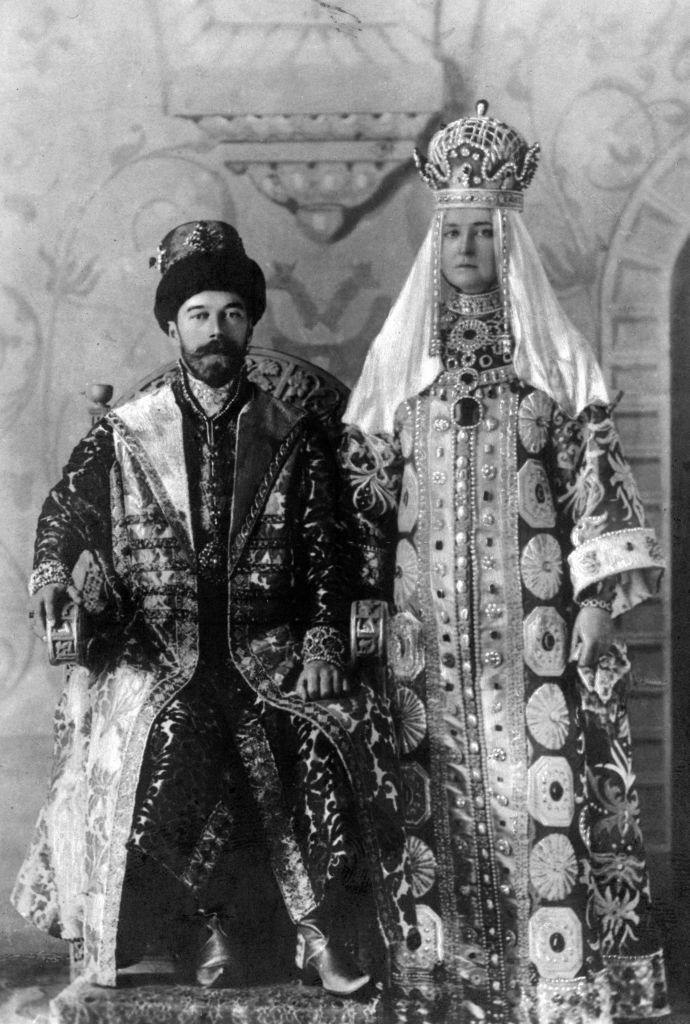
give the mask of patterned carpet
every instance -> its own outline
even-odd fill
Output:
[[[125,988],[105,989],[81,984],[69,985],[67,961],[58,955],[35,954],[4,957],[0,961],[0,1024],[353,1024],[420,1024],[433,1021],[434,1015],[409,1006],[383,1007],[377,995],[359,1002],[331,997],[316,988],[306,988],[296,983],[232,990],[205,991],[196,986],[177,985],[159,978],[129,976]],[[664,1019],[669,1024],[690,1024],[690,1003],[676,1000],[672,1017]]]
[[[69,982],[69,967],[67,959],[61,955],[41,954],[20,954],[5,956],[0,959],[0,1024],[49,1024],[49,1002],[61,992]]]
[[[378,999],[375,994],[362,1001],[344,1000],[329,996],[317,988],[306,988],[295,982],[272,986],[259,986],[246,990],[205,991],[196,986],[177,985],[158,977],[129,975],[123,988],[105,989],[78,983],[69,986],[68,963],[62,957],[34,955],[3,958],[0,962],[0,1024],[200,1024],[236,1024],[340,1024],[370,1024],[378,1020]]]

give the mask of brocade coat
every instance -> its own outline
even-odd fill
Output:
[[[654,532],[646,526],[642,505],[608,408],[591,407],[573,421],[545,394],[516,379],[508,356],[488,352],[487,382],[476,390],[482,413],[477,424],[462,426],[460,372],[444,372],[430,388],[399,406],[394,435],[369,435],[348,427],[341,452],[362,558],[362,580],[371,596],[385,594],[395,606],[389,660],[395,682],[393,701],[402,750],[409,852],[422,946],[399,965],[404,981],[447,1010],[446,1020],[593,1024],[620,1017],[656,1016],[667,1012],[663,959],[650,919],[651,897],[639,817],[626,704],[629,669],[624,645],[617,645],[596,679],[583,680],[569,656],[576,598],[607,579],[613,586],[613,615],[626,611],[655,592],[663,560]]]
[[[101,611],[93,667],[72,669],[56,713],[53,776],[33,841],[12,898],[19,912],[43,930],[83,947],[82,973],[99,984],[115,985],[117,926],[133,812],[149,734],[158,716],[191,680],[199,663],[198,578],[180,410],[169,380],[155,392],[142,394],[107,415],[75,450],[38,523],[37,558],[72,567],[81,550],[90,551],[104,580],[109,602]],[[343,626],[342,574],[338,568],[333,462],[320,426],[308,417],[252,387],[238,418],[228,545],[228,646],[231,659],[252,696],[235,725],[235,739],[262,822],[273,872],[293,922],[313,910],[316,900],[283,796],[273,752],[261,719],[265,710],[285,712],[323,736],[338,760],[352,792],[381,933],[387,943],[408,935],[414,915],[399,812],[399,780],[387,702],[365,687],[338,701],[304,703],[280,688],[298,672],[305,630],[314,640]],[[213,847],[213,834],[202,839]]]

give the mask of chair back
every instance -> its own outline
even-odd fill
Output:
[[[349,395],[349,389],[334,376],[318,366],[295,355],[272,349],[251,346],[246,357],[249,379],[262,389],[285,403],[316,415],[331,432],[337,429]],[[154,391],[161,387],[175,371],[178,362],[173,361],[163,365],[126,391],[114,404],[115,408],[141,393]]]

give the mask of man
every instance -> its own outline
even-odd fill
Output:
[[[475,116],[452,122],[432,137],[428,160],[417,154],[418,166],[437,203],[432,225],[405,285],[371,350],[344,416],[350,425],[342,450],[360,537],[367,550],[365,581],[374,592],[392,593],[396,611],[391,652],[408,800],[408,838],[420,930],[436,937],[399,966],[432,996],[443,987],[459,1019],[548,1024],[659,1016],[667,1012],[663,958],[651,920],[651,898],[638,810],[625,701],[629,666],[623,644],[611,644],[611,619],[656,592],[663,561],[617,438],[602,373],[589,347],[560,309],[520,215],[524,193],[536,169],[537,153],[514,129],[489,117],[482,101]],[[394,579],[386,565],[386,536],[394,540]]]
[[[140,394],[104,417],[75,449],[39,520],[30,590],[38,634],[57,619],[66,599],[89,601],[96,622],[89,667],[73,670],[56,716],[55,766],[50,792],[13,896],[18,910],[47,932],[72,940],[86,978],[115,985],[118,969],[151,954],[191,955],[196,979],[202,985],[237,984],[258,966],[241,962],[256,924],[271,932],[277,925],[262,910],[261,863],[266,858],[298,935],[298,965],[332,992],[347,996],[366,985],[371,975],[344,952],[354,936],[333,931],[344,906],[366,901],[386,944],[414,934],[392,743],[386,707],[366,686],[353,694],[343,669],[347,603],[339,564],[332,455],[318,424],[247,383],[243,360],[254,326],[265,310],[265,281],[234,228],[220,221],[181,224],[159,246],[155,317],[181,353],[178,368],[157,390]],[[103,592],[94,600],[92,579],[83,597],[70,575],[84,550],[99,569]]]

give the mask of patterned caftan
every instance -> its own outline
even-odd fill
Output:
[[[47,498],[38,526],[35,565],[72,569],[84,549],[98,567],[103,605],[98,607],[89,667],[74,668],[56,713],[54,768],[48,796],[12,897],[18,910],[38,927],[82,950],[81,969],[89,980],[110,986],[140,938],[123,918],[129,892],[130,910],[144,918],[137,894],[153,897],[158,909],[187,897],[209,913],[247,895],[247,877],[229,889],[222,869],[232,851],[261,847],[292,923],[320,907],[337,885],[354,890],[346,905],[365,899],[384,945],[416,935],[399,804],[399,777],[387,703],[365,686],[347,698],[305,703],[290,692],[304,659],[334,659],[349,607],[339,564],[334,460],[319,424],[244,382],[213,417],[205,416],[190,393],[182,367],[154,391],[143,393],[107,415],[75,449],[60,481]],[[207,574],[201,555],[221,535],[220,573]],[[261,918],[261,906],[248,906],[236,929],[243,935]]]
[[[399,406],[393,438],[346,428],[341,454],[362,561],[361,575],[370,593],[391,597],[395,612],[389,651],[406,795],[407,838],[422,946],[399,964],[401,981],[448,1011],[446,1020],[605,1022],[615,1016],[656,1016],[667,1012],[663,960],[651,922],[651,903],[625,703],[629,671],[624,645],[617,644],[595,678],[581,678],[569,656],[576,601],[606,579],[613,585],[613,615],[621,614],[656,590],[663,560],[653,531],[645,526],[643,508],[607,407],[589,407],[577,420],[569,419],[548,396],[517,379],[500,337],[500,313],[490,313],[466,328],[482,336],[468,377],[480,384],[468,400],[465,372],[445,350],[445,370],[430,388]],[[463,322],[442,306],[443,340]]]

